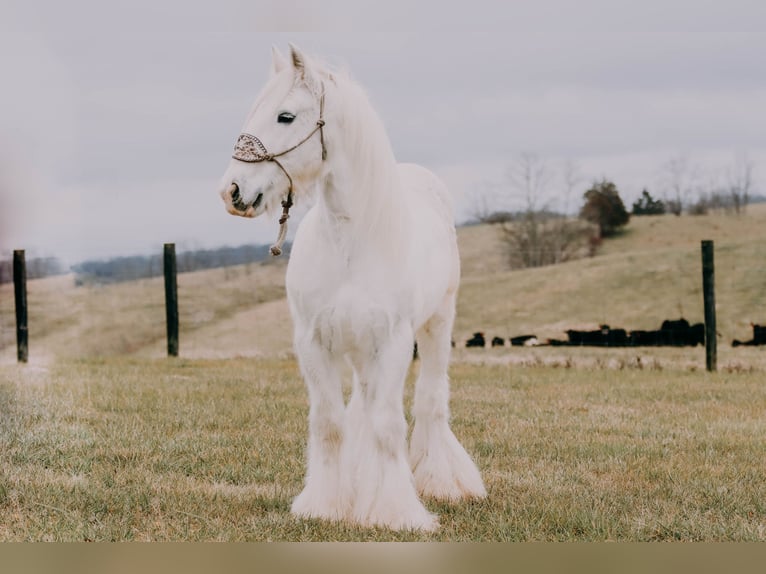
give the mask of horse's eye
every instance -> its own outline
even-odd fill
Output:
[[[291,113],[287,112],[283,112],[278,115],[278,123],[284,123],[288,124],[292,123],[295,118],[295,115]]]

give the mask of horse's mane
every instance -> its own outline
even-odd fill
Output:
[[[312,61],[312,68],[319,76],[324,86],[327,110],[331,110],[328,121],[337,121],[339,130],[338,143],[347,155],[351,165],[359,167],[355,170],[352,195],[353,212],[360,216],[358,224],[371,231],[374,236],[388,238],[395,245],[394,238],[401,237],[404,204],[397,166],[391,144],[382,121],[372,105],[366,92],[350,75],[346,70],[336,70],[323,63]]]

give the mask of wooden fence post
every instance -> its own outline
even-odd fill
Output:
[[[28,363],[28,341],[27,308],[26,273],[25,254],[25,250],[14,250],[13,257],[14,292],[15,298],[16,333],[17,341],[17,360],[21,363]]]
[[[707,371],[717,371],[717,342],[715,296],[714,243],[712,240],[702,240],[701,245],[703,290],[704,306],[705,328],[706,362]]]
[[[168,356],[172,356],[177,357],[179,350],[179,332],[178,309],[175,244],[167,242],[164,246],[164,269],[165,291]]]

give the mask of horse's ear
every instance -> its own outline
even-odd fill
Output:
[[[272,76],[277,74],[287,67],[288,65],[287,59],[286,59],[274,44],[272,47],[272,63],[271,70]]]
[[[292,64],[297,76],[304,80],[309,80],[310,75],[308,71],[307,60],[303,54],[294,44],[290,43],[289,45]]]

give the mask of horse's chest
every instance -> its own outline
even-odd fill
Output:
[[[369,303],[354,297],[339,297],[318,310],[310,324],[310,335],[325,348],[346,352],[355,350],[371,353],[381,346],[387,338],[396,319],[396,315],[389,310],[382,306]]]
[[[407,315],[405,302],[399,300],[394,294],[367,280],[359,280],[341,275],[325,274],[312,281],[293,281],[288,288],[288,296],[295,327],[325,347],[337,352],[348,352],[356,350],[370,352],[379,347],[389,335],[393,327]]]

